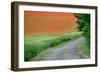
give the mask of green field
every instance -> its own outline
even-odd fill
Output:
[[[41,52],[52,47],[54,47],[60,44],[71,40],[76,39],[80,37],[81,37],[81,32],[74,32],[74,33],[59,35],[60,36],[55,36],[51,35],[53,36],[48,35],[42,36],[44,35],[38,36],[36,36],[32,35],[34,36],[30,35],[32,36],[25,35],[24,40],[24,49],[25,47],[24,52],[24,60],[26,61],[30,61],[31,59],[31,58],[35,57]]]

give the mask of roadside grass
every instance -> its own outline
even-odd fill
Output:
[[[74,32],[74,33],[59,35],[61,36],[26,36],[25,34],[24,43],[24,59],[25,61],[29,61],[34,57],[35,57],[41,52],[52,47],[54,47],[62,43],[75,39],[81,37],[81,32]]]
[[[77,48],[78,53],[83,57],[86,58],[90,58],[90,44],[86,42],[86,39],[81,46],[80,44]]]
[[[55,49],[61,47],[67,44],[68,43],[72,42],[73,41],[77,39],[73,39],[74,40],[66,41],[66,42],[62,43],[54,47],[53,48],[51,47],[51,48],[49,48],[39,53],[37,56],[34,57],[30,61],[44,61],[44,60],[47,60],[48,55],[53,51],[53,49]],[[77,38],[78,39],[78,38]]]

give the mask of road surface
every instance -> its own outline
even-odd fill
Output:
[[[69,60],[74,59],[82,59],[82,57],[77,53],[76,48],[79,44],[80,46],[84,40],[84,38],[82,37],[78,39],[77,39],[66,44],[58,48],[53,49],[48,55],[46,59],[49,60],[64,60],[71,59]]]

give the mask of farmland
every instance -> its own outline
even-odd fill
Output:
[[[54,12],[39,12],[29,11],[25,11],[24,14],[24,24],[25,22],[24,31],[24,61],[34,61],[33,57],[34,58],[38,56],[43,52],[45,52],[47,50],[52,50],[50,49],[51,47],[54,51],[55,49],[53,48],[59,46],[57,45],[61,45],[65,42],[67,47],[64,47],[64,44],[62,47],[59,47],[64,50],[67,48],[68,49],[70,49],[69,52],[66,50],[67,53],[64,54],[68,54],[64,56],[74,59],[73,55],[74,56],[76,55],[78,57],[77,53],[80,52],[84,55],[90,55],[90,14],[73,13]],[[78,48],[78,52],[75,52],[75,49]],[[58,54],[62,52],[58,51],[58,53]],[[68,42],[73,41],[70,43]],[[43,57],[45,55],[44,53]],[[51,56],[53,57],[55,55]],[[58,57],[56,56],[55,56],[56,58]],[[62,57],[63,59],[65,58],[63,57]],[[69,45],[72,44],[71,46]],[[74,43],[74,48],[73,46]],[[58,50],[59,50],[59,48],[57,49]],[[50,53],[49,51],[48,53]],[[56,53],[52,53],[54,54]],[[83,38],[85,39],[82,39]],[[56,54],[57,56],[57,53]]]

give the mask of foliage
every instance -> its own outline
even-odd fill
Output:
[[[82,31],[83,33],[84,38],[85,36],[86,42],[88,42],[90,45],[90,14],[75,14],[78,19],[77,21],[78,27],[77,26],[78,30],[78,31]],[[89,48],[89,47],[88,46],[88,48]]]

